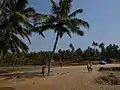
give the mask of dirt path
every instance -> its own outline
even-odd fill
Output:
[[[28,78],[23,81],[16,82],[11,80],[3,81],[0,80],[0,87],[8,87],[8,89],[6,89],[0,88],[0,90],[119,90],[120,86],[101,85],[95,84],[94,79],[99,76],[103,74],[99,72],[97,72],[97,69],[101,66],[97,65],[96,65],[93,67],[94,69],[92,73],[88,73],[86,69],[86,66],[79,67],[79,66],[74,67],[72,66],[73,67],[54,68],[53,67],[52,72],[50,77],[42,78],[38,77]]]

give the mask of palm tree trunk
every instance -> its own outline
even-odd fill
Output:
[[[94,49],[94,60],[95,60],[96,48],[95,46]]]
[[[47,76],[49,76],[50,72],[51,64],[51,60],[53,60],[54,52],[55,52],[58,41],[59,37],[59,33],[58,31],[56,38],[53,49],[51,54],[51,58],[48,63],[48,71]]]

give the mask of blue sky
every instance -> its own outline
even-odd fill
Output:
[[[66,35],[61,39],[60,39],[57,47],[57,51],[59,49],[68,49],[70,43],[73,43],[74,47],[77,48],[82,47],[80,48],[85,49],[92,44],[93,41],[97,41],[98,43],[103,42],[107,45],[107,44],[114,43],[119,45],[120,43],[120,39],[119,41],[120,35],[120,0],[73,0],[72,6],[72,10],[70,11],[73,11],[79,8],[81,8],[85,11],[80,15],[80,18],[85,19],[90,25],[90,29],[84,29],[85,33],[85,34],[83,37],[72,34],[72,39],[70,38]],[[29,45],[30,49],[30,51],[37,51],[37,52],[41,50],[52,50],[52,49],[56,34],[54,32],[48,31],[44,33],[46,37],[45,39],[40,36],[37,34],[33,34],[31,38],[32,43],[33,44]],[[38,12],[45,13],[50,13],[51,7],[51,5],[50,0],[29,0],[29,5],[35,8]],[[55,0],[57,1],[59,0]]]

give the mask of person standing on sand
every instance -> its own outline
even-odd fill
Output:
[[[46,65],[44,63],[42,66],[42,76],[45,77],[45,71]]]
[[[92,61],[90,64],[90,70],[92,73]]]
[[[62,61],[60,59],[60,67],[62,67]]]
[[[90,71],[90,63],[87,63],[87,67],[89,73]]]

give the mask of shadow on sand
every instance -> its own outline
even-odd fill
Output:
[[[9,73],[0,75],[2,77],[4,77],[4,80],[17,79],[21,79],[22,78],[26,79],[29,78],[40,77],[41,78],[42,77],[41,72],[25,72],[23,73]],[[5,90],[7,90],[6,88]],[[1,90],[1,87],[0,89]]]
[[[15,90],[15,88],[9,87],[0,87],[0,90]]]

